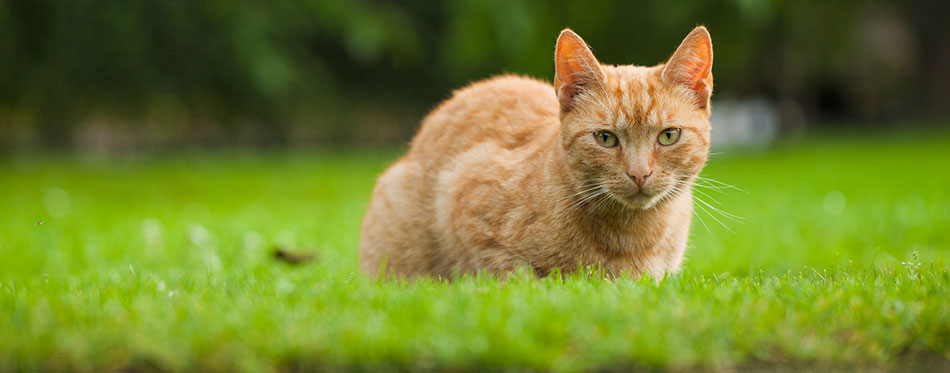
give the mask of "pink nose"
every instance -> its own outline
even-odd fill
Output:
[[[648,177],[652,174],[652,170],[647,171],[643,169],[643,171],[628,173],[628,176],[635,182],[638,187],[642,187]]]

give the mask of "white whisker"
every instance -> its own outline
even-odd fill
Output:
[[[695,195],[693,199],[697,200],[703,204],[697,205],[696,206],[700,207],[703,211],[707,213],[708,216],[712,218],[718,223],[726,229],[734,233],[729,227],[709,212],[703,205],[709,206],[709,205],[697,197]],[[698,213],[697,216],[699,216]]]
[[[749,193],[744,190],[733,185],[729,184],[710,178],[697,175],[696,174],[695,178],[702,181],[706,182],[710,184],[717,185],[722,188],[734,189],[745,193]]]
[[[739,221],[744,220],[744,218],[724,211],[715,207],[703,200],[696,196],[694,196],[697,200],[711,209],[724,217],[735,221]]]
[[[558,205],[561,205],[567,201],[567,207],[560,211],[557,215],[556,219],[561,219],[568,215],[581,206],[603,194],[607,192],[606,191],[601,183],[596,180],[590,180],[595,184],[590,186],[584,185],[578,189],[581,189],[558,202]]]
[[[699,193],[708,198],[712,200],[714,203],[722,205],[721,204],[721,202],[720,202],[716,199],[708,194],[702,191],[697,189],[693,189],[693,191]]]
[[[698,211],[694,210],[695,215],[700,221],[704,227],[711,236],[713,235],[707,224],[705,222]]]

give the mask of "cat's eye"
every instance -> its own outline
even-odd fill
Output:
[[[609,131],[600,130],[593,133],[598,144],[609,149],[618,145],[618,139],[616,135]]]
[[[677,128],[667,128],[660,132],[658,137],[658,141],[661,145],[668,146],[676,143],[680,136],[681,129]]]

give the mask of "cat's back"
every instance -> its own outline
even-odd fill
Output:
[[[364,221],[361,239],[360,264],[365,273],[376,273],[382,263],[402,275],[434,273],[448,274],[457,263],[455,255],[442,256],[438,243],[445,241],[445,219],[448,203],[455,200],[448,185],[461,186],[484,183],[492,185],[511,174],[506,171],[512,168],[524,169],[526,158],[537,157],[546,143],[555,142],[559,125],[557,99],[552,85],[528,78],[506,75],[474,83],[453,93],[452,97],[442,103],[426,117],[407,154],[383,173],[378,180]]]
[[[552,85],[535,79],[511,75],[504,75],[474,83],[455,92],[451,98],[443,102],[425,118],[419,131],[411,145],[408,157],[416,159],[447,159],[474,146],[489,142],[506,149],[521,147],[557,134],[559,105]]]

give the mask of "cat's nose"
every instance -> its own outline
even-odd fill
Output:
[[[642,187],[648,177],[652,174],[652,170],[647,170],[639,170],[628,172],[628,176],[635,182],[638,187]]]

